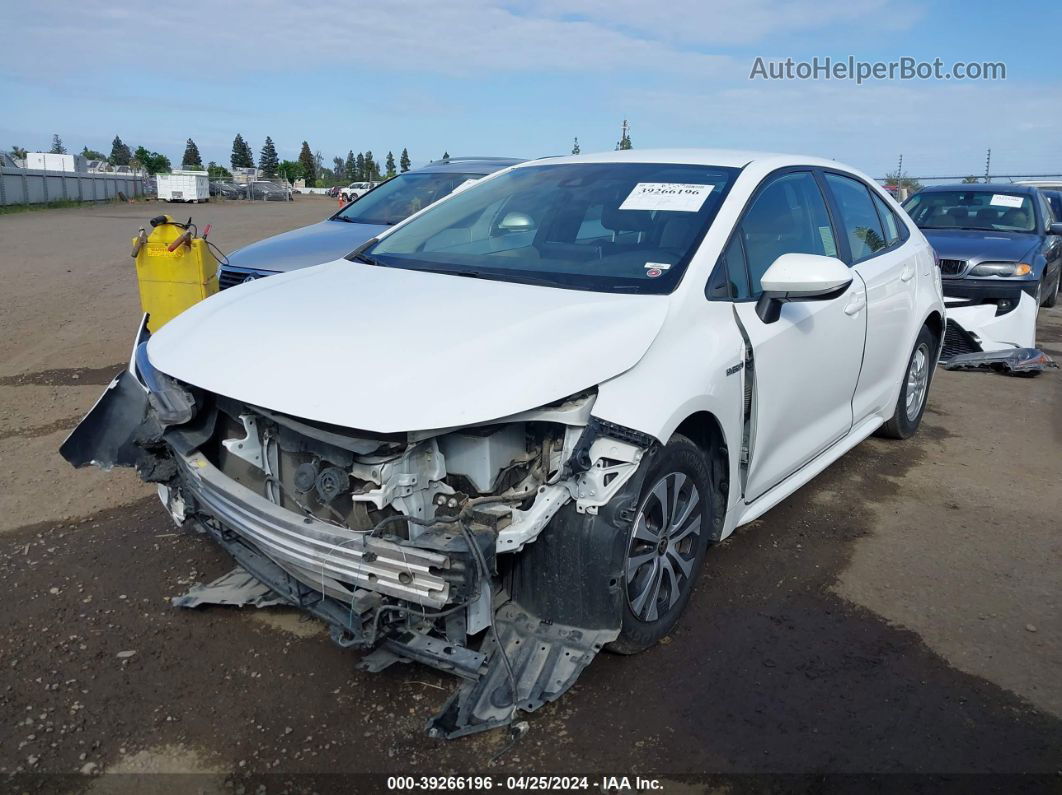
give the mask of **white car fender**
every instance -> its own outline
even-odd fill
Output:
[[[727,508],[728,519],[737,513],[730,509],[741,499],[738,473],[743,424],[744,366],[744,343],[728,302],[708,301],[702,297],[696,306],[668,317],[652,345],[633,368],[601,384],[592,414],[598,418],[646,433],[665,444],[687,418],[702,412],[712,415],[719,424],[728,453],[731,488]],[[733,523],[727,521],[724,536],[732,529]]]

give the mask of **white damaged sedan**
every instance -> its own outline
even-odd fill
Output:
[[[177,523],[213,538],[238,562],[236,576],[190,595],[185,604],[258,598],[268,592],[325,620],[337,644],[367,651],[360,664],[374,671],[398,661],[417,661],[457,675],[460,685],[428,730],[447,738],[503,724],[563,694],[602,647],[628,654],[646,649],[671,630],[688,601],[710,545],[767,511],[873,432],[902,439],[918,430],[940,346],[945,313],[934,255],[921,232],[871,179],[832,160],[728,151],[625,151],[540,160],[507,169],[420,212],[342,260],[238,286],[194,306],[148,338],[143,325],[131,362],[61,449],[72,465],[132,466],[154,484]],[[216,340],[241,341],[217,351]]]

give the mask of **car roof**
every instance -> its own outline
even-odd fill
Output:
[[[996,183],[953,183],[940,185],[924,186],[918,193],[949,191],[980,192],[1032,194],[1038,189],[1034,186],[1008,183],[1004,184]]]
[[[818,166],[838,169],[859,173],[857,169],[837,161],[825,158],[798,154],[707,148],[677,148],[673,149],[656,149],[609,151],[598,153],[549,157],[523,163],[520,167],[527,167],[544,164],[593,163],[621,163],[625,162],[715,166],[740,168],[756,163],[779,168],[791,165]]]
[[[444,172],[477,173],[489,174],[502,169],[525,162],[523,159],[506,157],[490,157],[479,156],[475,157],[452,157],[444,160],[434,161],[425,166],[415,169],[415,171],[425,173]]]

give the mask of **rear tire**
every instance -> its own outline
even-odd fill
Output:
[[[895,439],[906,439],[915,434],[919,428],[925,409],[939,342],[928,326],[923,326],[917,338],[904,375],[893,416],[876,432],[878,436]]]
[[[693,441],[676,434],[655,458],[644,482],[636,514],[628,535],[621,580],[624,587],[624,609],[620,636],[605,648],[615,653],[633,654],[651,647],[672,630],[689,601],[711,539],[716,511],[721,510],[716,499],[717,491],[708,457]]]

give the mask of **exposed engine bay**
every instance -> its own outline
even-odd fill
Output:
[[[183,385],[153,369],[141,343],[129,371],[122,372],[60,451],[73,465],[134,466],[145,481],[157,483],[160,496],[178,525],[213,538],[234,557],[260,604],[265,594],[306,610],[328,623],[335,644],[367,651],[359,666],[376,672],[396,662],[421,662],[458,676],[463,681],[442,712],[428,724],[431,735],[451,737],[510,723],[518,710],[531,711],[565,693],[596,653],[619,634],[624,593],[621,572],[626,539],[640,488],[640,463],[655,447],[652,438],[590,416],[597,394],[593,390],[489,424],[403,434],[374,434],[299,419]],[[208,597],[210,587],[177,604],[234,603]]]

